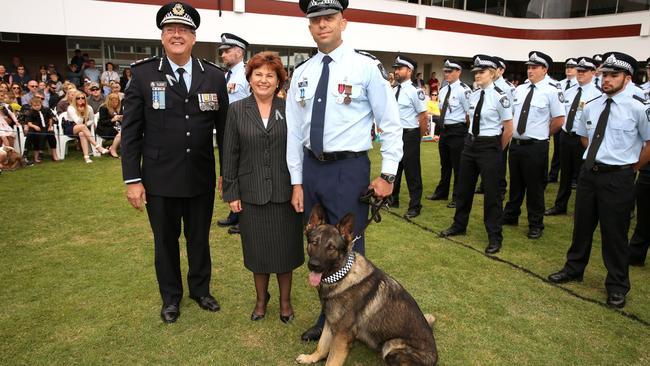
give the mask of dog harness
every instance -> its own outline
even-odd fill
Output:
[[[347,261],[344,267],[341,268],[337,271],[331,275],[327,277],[322,279],[321,282],[328,284],[333,284],[344,278],[350,270],[355,260],[355,254],[352,250],[348,255]]]

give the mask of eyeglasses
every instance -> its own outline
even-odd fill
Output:
[[[17,90],[21,89],[19,88],[21,87],[13,86],[12,89]]]
[[[34,88],[38,87],[38,85],[28,85],[28,88]]]
[[[87,98],[83,97],[76,97],[76,100],[84,100]]]

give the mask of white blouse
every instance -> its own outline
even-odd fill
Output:
[[[87,106],[86,120],[77,114],[76,109],[72,105],[67,108],[67,116],[68,114],[67,120],[75,122],[75,124],[81,124],[85,123],[89,128],[94,122],[94,113],[92,107],[88,105]]]

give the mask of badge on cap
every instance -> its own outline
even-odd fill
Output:
[[[152,108],[157,110],[160,109],[165,109],[165,92],[167,83],[164,81],[154,81],[149,85],[151,85],[152,95]]]
[[[204,93],[202,94],[197,94],[198,97],[199,107],[201,111],[217,111],[219,108],[218,95],[215,93]]]
[[[185,14],[185,10],[182,4],[180,3],[178,3],[173,7],[172,12],[173,14],[178,16],[182,16]]]

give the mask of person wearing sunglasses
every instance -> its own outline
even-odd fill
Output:
[[[64,126],[64,133],[67,135],[73,135],[79,137],[84,159],[86,163],[90,163],[94,162],[90,159],[88,147],[88,143],[89,143],[98,150],[97,151],[103,155],[108,154],[109,150],[104,148],[95,141],[88,127],[94,123],[94,113],[92,108],[87,103],[86,96],[83,92],[77,91],[73,95],[74,100],[67,110],[67,122]]]

